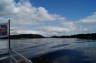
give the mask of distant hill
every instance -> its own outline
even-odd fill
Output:
[[[87,34],[79,34],[67,36],[53,36],[50,38],[74,38],[87,39],[96,39],[96,33],[89,33]]]
[[[87,34],[79,34],[70,36],[70,37],[75,38],[88,39],[96,39],[96,33],[91,33]]]
[[[41,35],[37,34],[24,34],[14,35],[10,35],[10,39],[15,39],[28,38],[74,38],[87,39],[96,39],[96,33],[89,33],[87,34],[78,34],[67,36],[63,35],[61,36],[57,36],[45,37]],[[3,39],[7,39],[9,37],[4,37],[6,38],[0,38]]]
[[[21,34],[17,35],[10,35],[10,39],[15,39],[28,38],[44,38],[44,36],[37,34]],[[6,38],[0,38],[3,39],[7,39],[9,37],[4,37]]]

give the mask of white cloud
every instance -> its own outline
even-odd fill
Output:
[[[96,12],[94,12],[94,14],[85,18],[80,20],[80,22],[87,24],[93,24],[91,23],[95,24],[94,23],[96,24]]]
[[[13,0],[0,0],[0,14],[1,18],[3,16],[10,16],[14,13],[15,13],[16,8],[15,10],[15,4]]]
[[[61,22],[63,25],[71,26],[75,26],[76,22],[72,21],[66,21],[68,20]]]
[[[46,26],[48,27],[44,27],[40,29],[43,30],[55,32],[68,32],[73,30],[63,27],[55,26]]]
[[[93,14],[82,19],[81,19],[75,23],[75,27],[76,27],[80,30],[77,32],[82,33],[91,33],[96,32],[95,28],[96,30],[96,12],[93,13]]]
[[[35,25],[40,24],[40,23],[48,21],[52,21],[59,20],[57,21],[61,20],[66,19],[58,15],[54,14],[49,14],[47,10],[43,7],[37,7],[39,8],[32,6],[32,4],[27,0],[22,0],[18,3],[15,3],[14,0],[0,0],[0,20],[5,21],[6,20],[7,22],[7,18],[5,17],[11,17],[11,21],[12,19],[11,23],[12,25],[11,26],[15,29],[17,28],[15,27],[20,27],[21,28],[22,26],[25,27],[23,26],[28,26],[32,25],[30,26]],[[20,29],[19,30],[17,29],[16,31],[18,32]]]
[[[96,29],[96,12],[93,13],[93,14],[84,18],[77,21],[69,21],[67,20],[60,22],[64,25],[62,26],[68,27],[69,27],[69,29],[73,32],[74,32],[78,33],[76,32],[81,33],[89,33],[96,32],[95,27]],[[73,28],[75,30],[70,29]],[[70,31],[70,33],[71,33],[71,32]]]
[[[21,23],[23,20],[23,23],[27,23],[30,22],[28,23],[32,22],[31,23],[35,21],[35,22],[38,21],[36,22],[43,21],[51,21],[63,19],[64,18],[58,15],[50,14],[49,14],[47,10],[43,7],[37,7],[39,8],[32,6],[32,4],[27,0],[23,0],[18,3],[16,3],[12,0],[0,0],[1,1],[0,4],[0,15],[3,16],[12,16],[15,22],[17,21]],[[26,22],[27,21],[29,22]]]
[[[42,33],[42,31],[30,30],[19,30],[18,29],[17,34],[24,34],[22,33],[29,34],[38,34]]]
[[[66,27],[54,26],[44,26],[46,27],[41,27],[37,30],[44,31],[48,36],[57,35],[67,35],[66,32],[72,34],[69,32],[77,31],[78,29],[74,27]],[[68,35],[69,35],[69,34],[68,33]]]
[[[66,20],[66,18],[56,14],[50,14],[47,10],[46,8],[42,7],[36,7],[31,4],[33,3],[31,3],[27,0],[22,0],[18,3],[15,3],[14,0],[0,0],[0,23],[1,21],[3,22],[8,20],[8,17],[11,17],[11,33],[14,34],[27,33],[40,34],[49,36],[52,35],[64,35],[64,33],[79,32],[79,33],[82,32],[89,32],[89,31],[93,29],[91,28],[96,28],[96,12],[92,15],[85,18],[81,19],[80,20],[76,22],[74,21],[70,21]],[[54,22],[56,21],[58,21],[61,23],[57,23],[60,25],[56,26],[55,25],[53,26],[44,25],[44,27],[40,27],[39,28],[40,24],[46,22],[44,23],[51,22],[49,23]],[[31,29],[27,29],[26,26],[29,27],[27,26],[31,26],[33,25],[38,26],[38,28],[34,30],[30,28]]]
[[[16,23],[16,21],[20,22],[18,24],[22,25],[20,24],[24,25],[33,25],[31,24],[35,25],[33,24],[39,24],[43,22],[50,21],[60,20],[62,18],[63,20],[63,17],[61,17],[58,15],[49,14],[47,10],[43,7],[37,7],[39,8],[32,6],[32,4],[28,1],[22,1],[24,2],[19,2],[16,7],[17,11],[18,12],[14,15],[13,19]],[[22,23],[23,21],[23,24]]]
[[[0,17],[0,23],[7,22],[9,20],[6,18]]]

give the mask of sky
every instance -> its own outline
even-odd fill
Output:
[[[45,36],[49,36],[58,35],[58,36],[63,35],[69,35],[85,33],[92,33],[96,32],[96,0],[0,0],[0,23],[5,22],[7,22],[10,17],[11,21],[11,34],[25,34],[23,33],[30,34],[40,34]]]

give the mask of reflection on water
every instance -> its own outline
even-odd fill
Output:
[[[39,55],[50,60],[51,61],[53,61],[55,63],[65,63],[63,62],[67,63],[71,63],[69,62],[74,63],[96,63],[96,50],[95,52],[96,48],[96,40],[84,40],[73,38],[46,38],[42,39],[27,39],[15,40],[11,40],[12,48],[13,49],[21,53],[25,56],[30,57],[35,57]],[[1,40],[0,43],[1,41],[0,45],[0,49],[7,48],[7,41],[5,41]]]
[[[0,40],[0,54],[2,54],[8,52],[8,41],[6,40]]]

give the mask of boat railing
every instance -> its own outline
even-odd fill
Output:
[[[18,63],[18,60],[14,57],[14,55],[12,55],[12,54],[14,54],[20,58],[22,58],[24,62],[25,61],[26,63],[34,63],[30,60],[27,58],[26,57],[19,53],[14,50],[11,50],[11,55],[10,55],[10,58],[11,58],[11,63],[15,62],[14,63]],[[14,61],[12,62],[12,61]],[[20,63],[20,62],[19,62]]]

